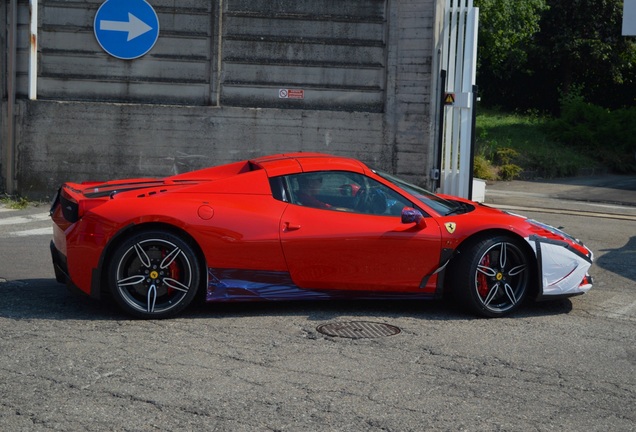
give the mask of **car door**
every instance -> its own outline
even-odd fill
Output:
[[[441,246],[440,228],[433,218],[426,218],[426,224],[402,224],[400,215],[388,214],[384,209],[381,214],[363,213],[354,209],[340,209],[336,207],[318,208],[295,204],[293,199],[282,215],[280,236],[283,251],[292,280],[298,287],[310,289],[343,289],[377,291],[417,291],[423,278],[439,265]],[[369,188],[369,184],[362,185],[352,184],[353,189]],[[372,187],[385,187],[377,183]],[[328,191],[323,191],[323,196],[328,196]],[[329,177],[323,182],[329,185]],[[396,205],[394,198],[390,204]]]

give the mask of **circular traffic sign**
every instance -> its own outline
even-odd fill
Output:
[[[96,39],[104,51],[114,57],[127,60],[134,59],[142,56],[152,49],[158,38],[159,32],[159,21],[156,13],[150,4],[143,0],[108,0],[99,7],[94,20],[94,31]]]

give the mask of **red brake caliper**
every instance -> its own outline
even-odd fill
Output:
[[[478,292],[481,297],[485,299],[488,293],[489,289],[487,277],[484,273],[478,271],[477,280],[477,285]],[[486,254],[482,259],[479,265],[481,266],[490,267],[490,254]]]
[[[178,265],[174,262],[177,260],[174,260],[166,269],[166,274],[163,279],[169,277],[175,280],[179,280],[179,270]],[[174,290],[175,289],[168,286],[166,287],[168,296],[172,294]],[[162,252],[162,261],[168,255],[167,251],[164,249]]]

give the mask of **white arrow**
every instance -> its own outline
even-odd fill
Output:
[[[127,42],[153,29],[151,27],[129,12],[128,15],[128,21],[110,21],[104,20],[100,21],[100,30],[104,30],[126,32],[128,33]]]

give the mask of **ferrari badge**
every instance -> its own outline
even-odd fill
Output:
[[[447,230],[450,234],[453,234],[456,228],[456,223],[452,222],[447,222],[446,221],[445,226]]]

